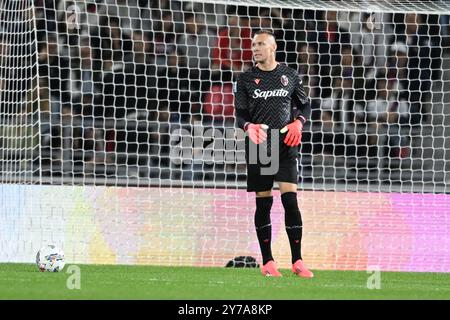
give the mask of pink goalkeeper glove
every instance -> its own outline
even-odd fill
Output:
[[[301,142],[303,125],[301,121],[297,119],[293,122],[282,128],[280,132],[283,133],[288,132],[284,140],[285,144],[291,147],[298,146]]]
[[[267,139],[267,134],[264,130],[268,129],[268,126],[264,124],[258,124],[248,123],[244,128],[248,135],[251,141],[255,143],[255,144],[259,144],[263,142]]]

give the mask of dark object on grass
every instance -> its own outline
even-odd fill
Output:
[[[256,261],[256,259],[250,256],[238,256],[240,257],[236,257],[228,262],[226,266],[226,267],[243,268],[257,268],[260,266],[259,265]]]

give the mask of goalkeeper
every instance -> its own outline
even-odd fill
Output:
[[[278,183],[281,195],[281,199],[285,212],[285,226],[290,245],[292,257],[292,271],[300,277],[310,278],[314,275],[303,263],[301,252],[302,226],[302,220],[297,201],[298,165],[297,158],[301,141],[303,127],[311,111],[309,100],[303,88],[301,79],[297,71],[275,61],[276,47],[276,40],[272,32],[267,30],[261,30],[256,32],[252,40],[252,53],[256,65],[240,75],[235,88],[235,107],[237,126],[241,128],[247,133],[246,146],[247,178],[247,192],[256,192],[255,228],[263,259],[262,272],[264,276],[281,277],[272,255],[271,244],[271,224],[270,213],[273,201],[272,190],[274,180]],[[257,155],[259,150],[260,155],[262,149],[270,159],[270,164]],[[267,174],[269,167],[273,168],[274,162],[277,169]]]

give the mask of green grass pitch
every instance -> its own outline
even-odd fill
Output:
[[[269,278],[261,276],[258,269],[189,267],[125,266],[97,265],[78,265],[80,272],[80,289],[68,290],[67,283],[73,283],[73,274],[67,273],[68,265],[59,273],[40,273],[34,264],[0,264],[0,299],[112,299],[201,300],[219,300],[224,299],[241,300],[316,299],[450,299],[450,274],[440,273],[415,273],[381,272],[380,289],[367,289],[367,282],[371,274],[366,272],[346,271],[325,271],[315,270],[315,279],[302,279],[292,274],[286,269],[280,271],[285,275],[281,278]]]

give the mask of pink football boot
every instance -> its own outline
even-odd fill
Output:
[[[282,275],[278,270],[276,264],[273,260],[272,260],[267,263],[261,268],[261,271],[264,276],[275,277],[282,277]]]
[[[304,265],[303,261],[299,259],[292,265],[292,272],[297,275],[304,278],[313,278],[314,276],[312,272]]]

